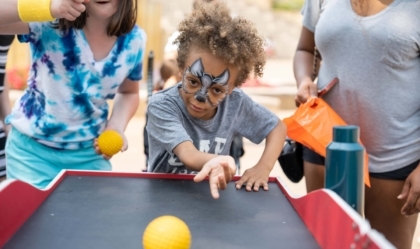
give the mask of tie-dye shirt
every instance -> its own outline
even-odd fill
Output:
[[[85,148],[93,145],[93,140],[102,132],[106,125],[108,114],[108,107],[107,100],[113,99],[121,83],[126,79],[138,82],[142,77],[142,64],[146,38],[144,31],[136,25],[130,33],[119,37],[107,57],[99,61],[95,61],[91,50],[83,31],[78,29],[71,29],[64,35],[59,30],[52,28],[51,23],[29,23],[30,33],[26,35],[18,35],[19,41],[30,43],[32,62],[28,83],[28,87],[21,98],[17,101],[7,122],[12,124],[16,129],[48,146],[61,149],[74,149]]]

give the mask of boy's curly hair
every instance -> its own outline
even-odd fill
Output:
[[[238,69],[238,75],[234,86],[240,86],[248,77],[252,72],[257,76],[262,76],[264,67],[266,60],[264,48],[264,40],[259,36],[255,27],[250,21],[237,17],[232,17],[229,9],[225,3],[218,2],[216,3],[204,3],[199,6],[185,19],[179,25],[180,34],[174,42],[178,47],[178,54],[177,61],[179,69],[184,69],[186,60],[193,49],[202,49],[210,52],[227,63],[235,65]]]

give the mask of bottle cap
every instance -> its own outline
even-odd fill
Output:
[[[333,127],[333,142],[350,143],[357,143],[359,139],[359,126],[349,125],[347,126],[337,126]]]

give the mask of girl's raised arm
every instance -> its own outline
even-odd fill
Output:
[[[0,11],[0,27],[3,26],[20,22],[39,22],[52,21],[56,19],[64,18],[71,21],[75,20],[85,9],[84,3],[90,0],[2,0]]]

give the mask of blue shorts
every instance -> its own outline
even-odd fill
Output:
[[[406,180],[409,175],[416,169],[420,162],[420,160],[416,160],[416,161],[399,169],[387,172],[375,173],[369,172],[370,177],[385,179],[392,180]],[[304,146],[303,147],[303,160],[310,163],[321,165],[325,165],[325,158],[315,152]]]
[[[62,169],[87,170],[111,170],[111,165],[109,161],[105,159],[100,155],[96,154],[93,146],[88,148],[75,150],[61,150],[42,145],[32,138],[23,134],[13,127],[8,136],[6,144],[6,170],[8,179],[17,179],[28,183],[40,189],[45,188],[57,175]]]

